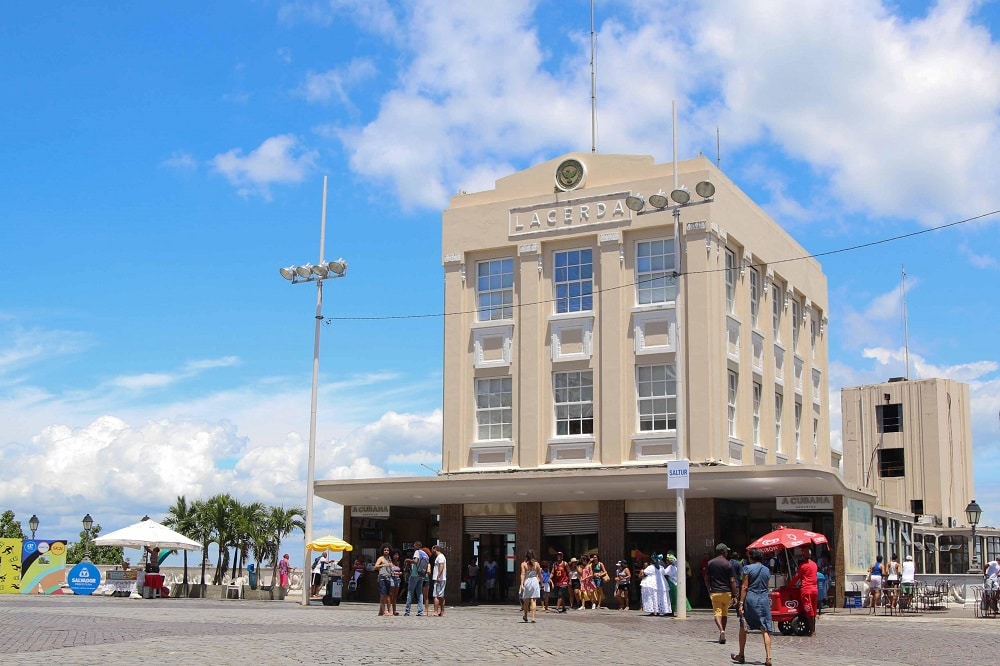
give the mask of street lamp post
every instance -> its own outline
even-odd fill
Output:
[[[702,197],[701,201],[692,202],[690,192],[678,183],[678,174],[675,156],[674,167],[674,185],[669,197],[661,191],[650,196],[648,201],[653,210],[645,210],[646,202],[639,193],[626,197],[626,206],[638,215],[670,211],[673,217],[674,251],[677,257],[676,268],[672,276],[676,281],[675,307],[678,321],[675,345],[676,353],[676,435],[677,447],[676,456],[678,460],[687,460],[688,448],[686,444],[686,421],[684,417],[684,392],[686,388],[686,380],[684,359],[686,348],[682,341],[682,332],[686,323],[686,317],[683,313],[684,298],[681,278],[684,274],[684,262],[685,252],[681,245],[680,210],[684,208],[714,202],[715,186],[709,181],[699,182],[695,188],[697,194]],[[677,531],[676,536],[677,556],[681,573],[678,578],[677,607],[673,610],[679,619],[686,619],[686,577],[682,574],[687,561],[685,499],[685,490],[678,488],[676,498]],[[676,156],[676,144],[674,150]]]
[[[327,178],[324,176],[319,255],[318,265],[307,264],[300,266],[290,266],[280,269],[281,276],[293,284],[304,282],[315,282],[317,286],[314,339],[309,433],[304,531],[305,544],[308,545],[312,540],[313,506],[318,390],[320,339],[321,324],[323,320],[322,311],[323,295],[322,288],[324,280],[345,277],[348,264],[342,259],[328,262],[324,261],[326,218],[327,186]],[[305,547],[302,583],[303,589],[302,605],[308,606],[310,599],[310,551]]]
[[[39,526],[40,521],[36,514],[33,514],[28,523],[30,530],[32,534],[31,539],[34,540],[35,538],[35,534]]]
[[[979,504],[973,499],[965,509],[966,516],[968,521],[971,526],[972,541],[972,545],[970,553],[970,566],[968,573],[982,574],[982,570],[980,569],[976,555],[976,527],[980,519],[982,510]]]
[[[85,551],[83,561],[89,561],[89,551],[90,535],[93,524],[93,519],[88,512],[82,520],[82,524],[84,529],[84,543]]]

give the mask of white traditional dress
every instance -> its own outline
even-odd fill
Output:
[[[669,597],[669,588],[664,567],[651,564],[642,571],[643,575],[640,585],[642,603],[644,612],[657,615],[665,615],[672,612]]]

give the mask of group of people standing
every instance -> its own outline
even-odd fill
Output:
[[[885,590],[885,601],[890,608],[901,607],[908,607],[912,601],[915,591],[915,565],[912,555],[907,555],[904,562],[900,563],[897,554],[893,553],[889,563],[885,564],[882,555],[878,555],[875,562],[869,569],[866,577],[868,582],[868,593],[865,603],[870,609],[870,613],[874,613],[882,601],[882,591]]]
[[[403,590],[404,578],[406,583],[406,599],[403,616],[410,616],[414,601],[417,606],[416,616],[425,616],[425,598],[434,600],[432,607],[434,616],[443,616],[445,611],[445,591],[447,580],[447,559],[440,545],[435,545],[430,548],[423,547],[421,542],[417,541],[411,556],[401,559],[401,553],[387,544],[382,545],[380,555],[373,566],[377,573],[380,598],[379,616],[398,616],[397,601]]]

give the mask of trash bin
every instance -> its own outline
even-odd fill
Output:
[[[342,596],[343,580],[339,577],[331,577],[327,583],[326,588],[326,592],[322,600],[322,604],[326,606],[339,606]]]
[[[258,581],[258,573],[255,564],[251,563],[247,567],[248,574],[249,580],[249,585],[251,589],[256,590]]]

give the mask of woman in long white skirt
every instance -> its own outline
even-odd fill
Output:
[[[671,607],[669,597],[669,588],[665,574],[662,555],[654,555],[652,561],[641,573],[642,578],[640,585],[643,611],[650,615],[667,615],[671,613]]]

